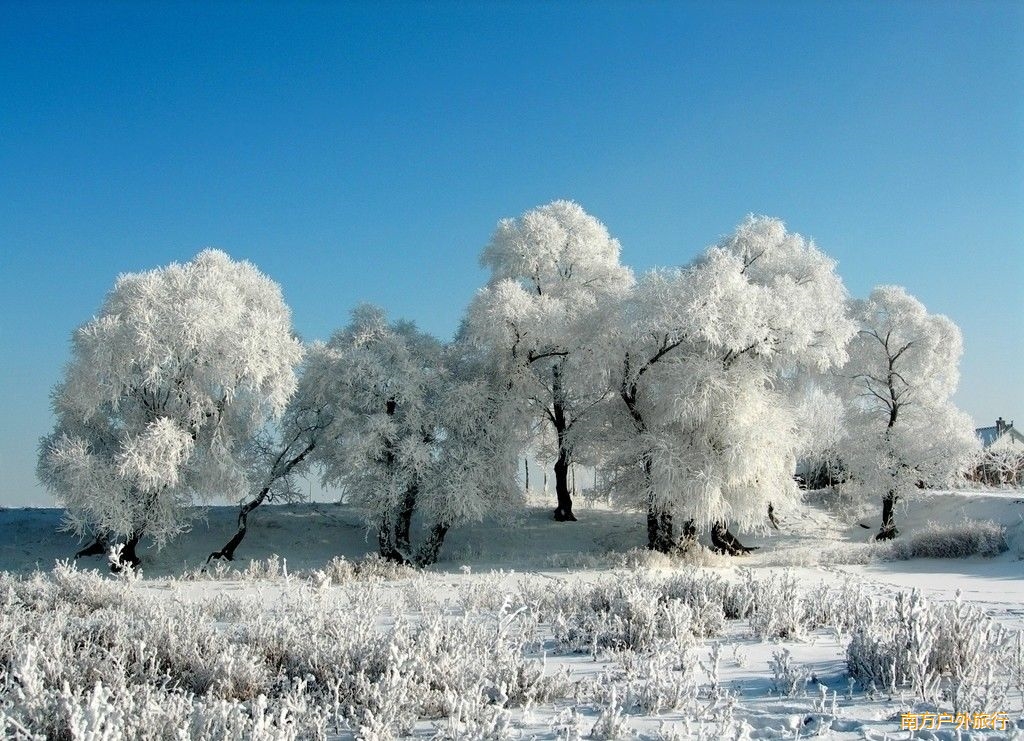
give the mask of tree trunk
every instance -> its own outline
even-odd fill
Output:
[[[395,529],[395,547],[409,558],[410,550],[410,538],[411,524],[416,505],[418,490],[417,484],[413,483],[407,487],[402,503]]]
[[[688,551],[697,541],[697,529],[693,519],[683,521],[681,528],[681,532],[677,547],[679,551],[684,552]]]
[[[425,541],[419,550],[416,560],[417,565],[422,566],[430,565],[436,562],[441,548],[448,530],[448,525],[441,523],[437,523],[431,530]]]
[[[122,571],[124,565],[129,565],[133,569],[137,569],[141,562],[137,552],[137,547],[144,533],[144,529],[141,529],[131,534],[125,543],[120,555],[120,565],[111,563],[111,571],[115,573]]]
[[[271,471],[269,480],[254,498],[240,507],[237,530],[235,534],[221,550],[213,552],[208,556],[206,564],[215,558],[233,561],[236,549],[245,537],[247,529],[247,516],[264,502],[268,497],[274,482],[287,475],[297,466],[304,461],[307,457],[316,447],[316,441],[310,441],[300,452],[285,462],[285,456],[291,448],[291,444],[287,445],[277,457]]]
[[[718,521],[712,525],[710,537],[716,552],[734,556],[749,553],[757,548],[743,546],[733,534],[728,529],[727,524],[723,521]]]
[[[237,523],[237,529],[235,534],[221,550],[210,553],[207,560],[207,566],[213,558],[234,561],[235,550],[245,537],[247,530],[247,516],[264,502],[270,490],[269,485],[262,489],[258,495],[240,507]]]
[[[649,451],[644,456],[643,468],[644,472],[644,482],[648,491],[647,529],[648,533],[648,549],[664,553],[669,553],[675,545],[673,529],[672,514],[663,510],[655,505],[653,493],[653,477],[651,455]]]
[[[653,503],[649,499],[647,511],[647,521],[648,549],[656,551],[659,550],[659,545],[661,541],[660,530],[660,520],[659,513],[654,507]]]
[[[887,540],[895,538],[899,531],[895,528],[894,513],[894,507],[897,497],[895,492],[891,491],[882,498],[882,523],[879,531],[875,537],[876,540]]]
[[[772,503],[769,503],[767,512],[768,518],[771,524],[776,530],[780,530],[779,524],[774,512],[774,508]]]
[[[659,510],[654,507],[653,503],[649,503],[647,517],[648,539],[648,549],[668,554],[675,546],[674,531],[672,513]]]
[[[554,519],[558,521],[577,521],[572,511],[572,498],[568,483],[568,473],[569,467],[568,452],[560,446],[559,454],[554,466],[556,482],[556,489],[557,507],[554,513]]]
[[[109,546],[109,541],[106,534],[100,533],[96,537],[93,543],[75,553],[74,558],[76,560],[81,557],[100,555],[104,555],[108,552]]]
[[[398,564],[405,564],[409,562],[396,546],[394,536],[394,532],[389,518],[385,515],[382,519],[378,531],[378,545],[379,555],[383,558]]]
[[[558,450],[558,457],[554,466],[556,481],[556,492],[557,506],[554,512],[554,520],[559,521],[577,521],[572,511],[572,500],[568,478],[571,459],[571,453],[568,443],[567,435],[569,424],[566,416],[561,381],[561,375],[560,366],[556,363],[553,367],[553,408],[552,420],[557,434]]]

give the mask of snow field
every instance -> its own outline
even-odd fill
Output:
[[[0,576],[1,729],[8,738],[269,739],[310,738],[799,738],[899,738],[899,713],[962,709],[1007,713],[1016,722],[1024,701],[1024,653],[1019,633],[1005,630],[968,602],[931,603],[918,593],[883,594],[866,582],[850,579],[808,585],[796,571],[723,575],[691,566],[658,572],[641,569],[575,574],[496,572],[486,575],[421,573],[371,559],[357,565],[340,560],[321,570],[285,575],[278,561],[239,572],[152,581],[130,576],[113,579],[64,564],[26,577]]]

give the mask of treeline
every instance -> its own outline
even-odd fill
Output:
[[[209,249],[187,263],[120,277],[94,317],[74,332],[71,363],[53,394],[56,429],[40,443],[39,476],[61,502],[76,533],[93,541],[81,554],[103,552],[118,542],[122,560],[136,565],[143,537],[160,546],[187,527],[196,503],[224,497],[241,502],[237,531],[211,558],[233,559],[246,534],[248,515],[265,502],[300,499],[295,478],[315,475],[360,505],[377,534],[380,555],[400,563],[429,564],[437,559],[449,530],[522,505],[515,465],[525,449],[538,450],[555,464],[555,520],[575,521],[568,476],[573,462],[601,466],[614,499],[647,512],[647,547],[668,552],[707,534],[722,551],[744,550],[729,528],[763,527],[769,509],[799,500],[793,476],[796,460],[842,461],[844,485],[882,503],[879,538],[896,536],[894,505],[924,483],[942,483],[966,466],[977,445],[969,419],[952,405],[962,338],[950,319],[931,314],[902,288],[882,285],[861,301],[849,298],[832,259],[777,219],[750,216],[729,236],[683,267],[653,270],[637,277],[620,259],[620,245],[598,220],[570,201],[557,201],[500,222],[480,258],[491,275],[468,307],[454,340],[445,343],[373,306],[361,305],[329,340],[305,345],[296,339],[279,287],[250,264]]]

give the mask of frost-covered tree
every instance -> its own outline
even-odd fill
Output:
[[[487,380],[473,373],[471,364],[408,321],[389,322],[382,309],[364,304],[354,311],[350,324],[313,352],[313,361],[306,366],[296,399],[309,399],[332,422],[317,433],[318,442],[309,459],[320,466],[325,483],[342,487],[347,499],[365,508],[369,524],[377,530],[379,552],[383,557],[402,563],[427,563],[435,561],[449,527],[482,517],[507,491],[495,478],[502,474],[503,457],[496,450],[506,443],[496,427],[480,420],[488,411]],[[413,518],[418,512],[428,533],[417,553],[413,548]]]
[[[335,334],[327,344],[317,368],[308,370],[303,380],[333,403],[335,418],[344,422],[313,455],[323,468],[325,482],[342,487],[348,500],[363,506],[371,523],[377,528],[380,555],[401,562],[410,561],[410,530],[424,476],[430,466],[435,438],[434,412],[442,373],[442,344],[408,322],[390,323],[382,309],[363,304],[354,310],[350,324]]]
[[[843,467],[840,449],[847,432],[845,417],[845,405],[841,397],[831,389],[832,384],[826,378],[813,378],[807,383],[806,378],[797,380],[792,389],[792,396],[795,407],[799,441],[796,452],[798,473],[809,490],[835,485],[843,478]]]
[[[710,529],[715,545],[731,552],[742,548],[726,527],[730,519],[742,527],[762,525],[768,505],[799,496],[792,478],[795,453],[799,445],[794,410],[780,386],[783,379],[806,368],[827,369],[845,361],[845,346],[854,330],[845,313],[845,290],[831,260],[800,235],[788,233],[780,220],[751,216],[731,235],[686,268],[654,271],[644,276],[621,307],[620,350],[612,365],[622,418],[607,425],[619,435],[611,447],[618,450],[618,490],[639,493],[648,515],[648,547],[664,551],[672,547],[677,537],[672,521],[683,517],[682,535]]]
[[[899,286],[879,286],[864,300],[852,302],[852,314],[860,329],[850,346],[849,361],[841,372],[840,387],[848,404],[847,419],[849,435],[843,443],[842,458],[852,478],[847,484],[861,493],[882,498],[882,523],[876,538],[889,539],[896,535],[894,504],[926,484],[941,484],[965,467],[979,446],[970,419],[952,403],[951,397],[959,381],[958,364],[963,349],[959,328],[946,316],[929,314],[923,304]]]
[[[209,554],[207,564],[214,559],[234,560],[236,550],[246,536],[249,515],[263,504],[278,501],[298,501],[304,497],[298,478],[309,473],[315,450],[333,435],[342,434],[337,430],[344,417],[338,419],[334,400],[317,381],[323,378],[322,366],[331,362],[331,355],[322,342],[315,342],[305,348],[297,388],[280,419],[255,436],[249,450],[252,487],[240,502],[236,532],[222,548]]]
[[[290,314],[278,286],[249,263],[232,261],[223,251],[206,250],[187,263],[119,277],[96,316],[73,333],[72,359],[52,396],[57,427],[40,443],[39,477],[66,508],[68,525],[81,536],[91,532],[100,545],[112,537],[125,536],[124,560],[137,564],[136,546],[144,535],[160,546],[187,527],[195,501],[244,492],[251,488],[250,446],[267,421],[281,414],[296,385],[294,368],[301,358],[301,345],[292,335]]]
[[[509,388],[532,404],[533,412],[549,430],[555,457],[556,521],[574,520],[569,479],[580,421],[608,395],[600,361],[609,335],[607,305],[617,302],[633,283],[632,272],[619,262],[620,246],[603,225],[574,202],[560,200],[534,209],[515,219],[502,219],[481,257],[481,263],[492,272],[487,286],[476,295],[468,313],[467,336],[499,358]]]

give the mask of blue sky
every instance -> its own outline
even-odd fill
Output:
[[[1024,413],[1024,26],[1024,6],[1018,2],[793,2],[766,3],[211,3],[2,3],[0,16],[0,505],[50,504],[34,477],[37,440],[52,427],[48,395],[67,360],[70,334],[96,310],[117,274],[188,259],[207,245],[253,261],[280,283],[305,338],[326,337],[359,301],[373,301],[441,336],[450,336],[474,291],[486,279],[476,260],[498,220],[557,198],[572,198],[607,224],[634,269],[685,263],[751,212],[778,216],[836,258],[851,293],[863,296],[878,283],[898,283],[962,326],[966,347],[957,401],[981,424]]]

